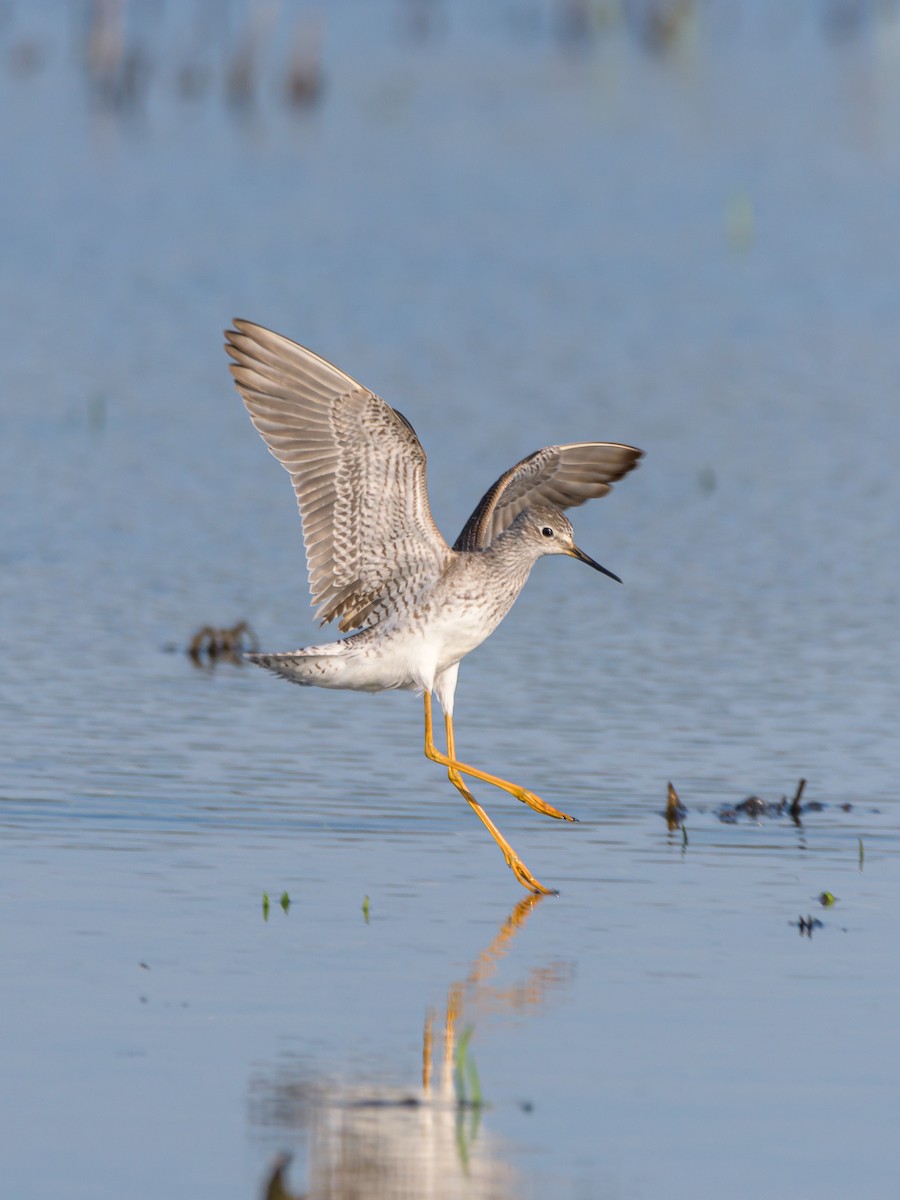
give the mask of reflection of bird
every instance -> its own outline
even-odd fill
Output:
[[[489,636],[513,605],[537,559],[547,554],[568,554],[617,579],[574,545],[572,526],[561,510],[600,496],[637,464],[642,452],[627,445],[593,442],[546,447],[521,461],[487,490],[451,550],[432,520],[427,494],[425,452],[407,419],[331,364],[290,340],[243,320],[226,334],[232,373],[253,421],[272,453],[291,475],[301,514],[313,603],[323,624],[337,617],[342,632],[355,631],[347,639],[285,653],[250,655],[251,660],[298,684],[376,692],[400,687],[424,693],[426,756],[448,768],[449,777],[494,837],[519,882],[534,892],[548,892],[528,870],[466,787],[463,774],[494,784],[541,813],[572,820],[525,789],[456,759],[452,714],[459,662]],[[434,747],[431,695],[436,693],[445,715],[447,754]]]
[[[287,1176],[291,1156],[281,1155],[272,1163],[264,1193],[265,1200],[440,1200],[510,1200],[523,1194],[523,1180],[508,1160],[508,1148],[482,1122],[485,1112],[477,1070],[468,1048],[473,1026],[458,1031],[464,1013],[484,1012],[486,1006],[505,1016],[541,1008],[571,977],[570,964],[554,962],[532,968],[520,982],[504,988],[493,988],[488,981],[543,896],[524,895],[466,975],[449,986],[443,1031],[436,1030],[436,1013],[425,1014],[421,1086],[387,1084],[377,1078],[350,1083],[307,1077],[292,1063],[271,1082],[261,1080],[253,1090],[252,1112],[265,1126],[307,1132],[306,1189],[302,1194],[291,1192]],[[478,1029],[482,1038],[490,1028],[490,1021]],[[432,1059],[438,1059],[436,1078],[432,1079]],[[520,1105],[529,1112],[529,1100]]]

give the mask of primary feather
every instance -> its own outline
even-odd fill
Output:
[[[426,454],[409,422],[368,389],[313,352],[284,337],[247,321],[237,319],[225,338],[235,382],[254,423],[271,452],[291,475],[301,516],[312,602],[323,625],[338,616],[341,631],[377,625],[412,579],[431,576],[451,552],[431,517],[426,486]]]

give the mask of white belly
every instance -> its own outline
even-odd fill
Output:
[[[439,621],[391,629],[382,627],[364,632],[341,641],[285,653],[247,655],[249,659],[300,685],[376,692],[391,689],[432,690],[436,676],[459,661],[488,636],[476,623]]]

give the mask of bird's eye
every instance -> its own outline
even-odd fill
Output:
[[[544,526],[541,531],[543,536],[549,538],[554,536],[554,532],[552,528],[548,526]]]

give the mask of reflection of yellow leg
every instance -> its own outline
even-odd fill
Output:
[[[543,894],[531,894],[520,899],[488,947],[481,951],[466,980],[466,986],[471,987],[482,984],[496,971],[499,961],[506,954],[509,942],[524,924],[529,915],[543,900]]]
[[[433,1026],[434,1014],[430,1009],[426,1014],[423,1041],[423,1072],[422,1076],[423,1090],[427,1096],[430,1092],[432,1064]]]
[[[444,1056],[443,1060],[442,1081],[445,1094],[451,1094],[453,1086],[453,1077],[455,1053],[455,1035],[456,1025],[462,1009],[463,993],[462,985],[458,982],[451,985],[448,995],[445,1024]]]
[[[466,786],[459,772],[465,770],[493,783],[495,778],[476,772],[455,761],[452,722],[447,717],[448,755],[443,755],[434,745],[431,695],[427,691],[424,697],[425,707],[425,753],[428,758],[447,767],[449,779],[464,797],[491,834],[503,853],[507,863],[523,887],[540,894],[553,894],[553,890],[545,887],[534,877],[479,804]]]

